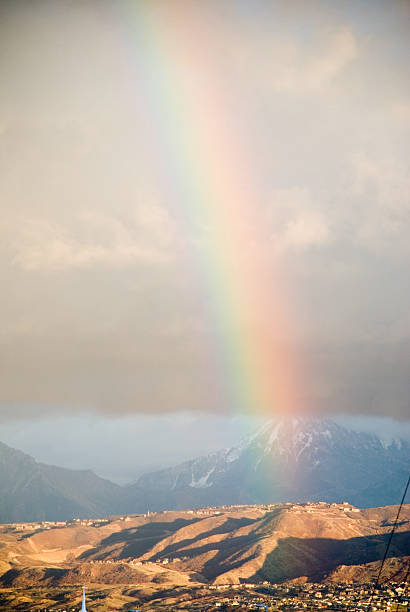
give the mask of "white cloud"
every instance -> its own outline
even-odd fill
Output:
[[[138,207],[129,224],[115,215],[93,210],[76,215],[67,223],[47,218],[26,217],[22,219],[12,217],[8,223],[9,243],[13,264],[28,270],[61,270],[75,268],[88,268],[101,264],[114,267],[128,266],[140,262],[156,264],[162,263],[171,257],[174,237],[172,221],[166,211],[160,207],[155,205]]]
[[[319,89],[330,81],[337,75],[352,61],[357,57],[358,53],[357,44],[353,35],[348,29],[340,29],[332,34],[327,43],[327,48],[323,49],[316,57],[311,59],[308,63],[300,76],[307,89]]]
[[[304,211],[295,218],[290,221],[286,227],[282,239],[283,246],[287,246],[305,248],[312,246],[318,246],[327,243],[330,239],[330,232],[327,224],[322,215],[316,212],[308,211]]]
[[[268,213],[270,218],[269,222],[272,228],[272,238],[277,250],[281,252],[288,250],[302,250],[323,245],[332,240],[332,234],[328,220],[317,202],[314,202],[309,190],[300,188],[285,189],[275,190],[271,198],[271,208]]]
[[[409,194],[410,190],[410,173],[401,160],[388,156],[372,155],[362,153],[354,156],[353,163],[354,180],[352,186],[352,195],[356,202],[356,238],[359,243],[373,250],[376,249],[382,252],[398,253],[409,250],[410,210]]]
[[[272,229],[272,238],[278,252],[301,251],[313,247],[318,247],[337,241],[341,244],[353,244],[372,253],[377,252],[384,255],[392,256],[407,255],[410,250],[409,234],[410,230],[410,173],[401,156],[377,150],[370,153],[369,149],[355,154],[343,170],[343,190],[336,192],[329,189],[330,197],[337,195],[337,202],[332,204],[330,199],[323,193],[323,200],[316,199],[308,188],[291,188],[274,190],[271,196],[271,206],[268,212],[268,222]]]
[[[308,45],[293,37],[280,35],[275,37],[270,36],[268,40],[262,38],[256,42],[248,54],[241,53],[239,62],[241,71],[245,68],[250,71],[252,64],[252,73],[256,74],[258,80],[268,77],[268,82],[275,92],[293,93],[299,95],[314,93],[321,91],[343,72],[348,65],[358,57],[359,53],[358,44],[353,33],[345,27],[336,28],[317,28],[314,32],[313,42]],[[261,54],[265,59],[261,64],[260,60]]]

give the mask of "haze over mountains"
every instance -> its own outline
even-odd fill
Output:
[[[133,485],[120,486],[99,477],[91,471],[69,470],[36,462],[34,458],[0,443],[0,522],[48,520],[67,520],[77,517],[98,517],[116,514],[201,507],[215,505],[317,501],[336,502],[347,501],[359,507],[371,507],[399,503],[410,464],[410,444],[403,440],[395,440],[387,444],[373,434],[353,432],[331,421],[315,419],[294,419],[266,423],[261,429],[237,446],[191,460],[170,468],[144,475]]]
[[[394,440],[388,445],[375,435],[350,431],[329,420],[307,419],[292,419],[267,423],[255,434],[236,447],[186,462],[173,468],[142,476],[135,486],[146,492],[153,501],[153,505],[170,504],[177,508],[236,503],[275,503],[285,501],[348,501],[362,507],[380,506],[399,501],[407,477],[410,460],[410,444],[402,440]]]
[[[64,520],[78,516],[102,516],[123,511],[122,488],[117,485],[99,477],[90,470],[71,470],[40,463],[30,456],[0,442],[0,522],[49,520]]]

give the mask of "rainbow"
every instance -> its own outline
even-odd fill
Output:
[[[155,124],[158,143],[156,150],[151,152],[174,193],[172,200],[179,202],[179,208],[173,211],[179,220],[183,231],[189,236],[193,228],[205,228],[201,245],[196,249],[195,268],[200,275],[204,293],[208,298],[214,336],[213,355],[222,384],[228,387],[228,396],[235,411],[248,415],[293,414],[299,407],[299,385],[297,360],[290,347],[291,332],[289,307],[284,298],[286,292],[278,270],[272,264],[274,245],[264,223],[256,212],[257,189],[253,183],[254,162],[247,157],[246,137],[243,130],[233,121],[235,101],[226,91],[223,74],[218,67],[218,40],[207,19],[194,19],[184,2],[147,2],[134,2],[122,16],[121,20],[137,83],[142,82],[147,114]],[[184,69],[189,65],[191,78],[187,80]],[[206,2],[200,6],[206,12]]]

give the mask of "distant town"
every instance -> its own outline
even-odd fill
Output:
[[[341,503],[314,502],[298,503],[289,502],[274,504],[253,504],[212,506],[204,508],[194,509],[187,509],[178,511],[189,515],[200,516],[216,516],[226,512],[241,512],[247,509],[254,509],[267,512],[281,508],[287,508],[299,513],[305,512],[312,513],[322,510],[329,509],[347,512],[359,513],[360,509],[345,501]],[[94,519],[84,518],[75,518],[71,520],[63,521],[52,521],[22,522],[4,523],[0,528],[6,529],[9,528],[17,531],[24,530],[33,531],[39,529],[50,529],[74,525],[91,526],[98,527],[119,520],[127,522],[137,517],[152,518],[156,516],[170,514],[177,511],[163,510],[158,512],[152,512],[148,510],[142,514],[134,514],[114,516],[103,518]]]
[[[31,609],[46,612],[71,612],[79,610],[80,587],[85,583],[88,612],[127,610],[151,611],[188,610],[192,612],[246,610],[336,610],[348,612],[408,612],[409,571],[408,526],[410,522],[410,505],[404,506],[397,531],[394,550],[377,585],[375,581],[397,508],[392,506],[362,510],[349,503],[288,503],[279,504],[231,505],[172,511],[153,512],[98,518],[74,518],[68,521],[15,522],[0,526],[0,562],[3,568],[0,590],[0,609],[17,610]],[[30,602],[29,608],[22,607],[23,602]]]
[[[265,583],[261,585],[250,584],[232,585],[194,585],[183,588],[164,589],[144,603],[144,594],[137,605],[142,612],[153,610],[160,612],[172,610],[186,610],[192,612],[201,612],[245,610],[259,610],[268,612],[281,611],[307,611],[326,610],[352,612],[371,610],[373,612],[407,612],[408,608],[407,590],[404,582],[398,583],[390,582],[373,590],[373,584],[325,584],[321,583],[291,584],[273,584]],[[87,591],[88,611],[105,609],[97,605],[104,599],[105,593],[104,588],[92,586]],[[76,612],[79,607],[68,607],[60,603],[45,607],[29,608],[45,612]],[[80,588],[75,589],[71,588],[60,589],[59,600],[67,598],[67,604],[76,592],[80,593]],[[0,590],[0,607],[5,600],[4,595]],[[40,588],[37,593],[38,597],[45,596]],[[56,589],[52,589],[46,596],[51,597]],[[122,607],[117,610],[130,610],[131,608]],[[170,596],[174,602],[170,605],[169,600]],[[36,587],[31,589],[36,595]],[[137,595],[135,587],[132,592]]]

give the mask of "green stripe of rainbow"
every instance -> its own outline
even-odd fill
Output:
[[[272,242],[263,224],[255,213],[251,183],[252,165],[245,155],[246,145],[240,141],[240,133],[233,124],[230,110],[233,102],[228,97],[211,52],[207,46],[212,44],[213,36],[206,21],[201,22],[191,19],[183,3],[172,2],[166,3],[137,2],[125,16],[128,28],[137,78],[143,81],[149,114],[156,123],[163,167],[161,172],[166,174],[180,203],[185,231],[203,225],[207,231],[197,264],[206,292],[211,298],[213,325],[216,330],[215,354],[235,410],[266,415],[292,413],[296,410],[298,382],[295,377],[296,361],[289,347],[290,329],[286,315],[278,271],[269,264],[273,256],[265,251]],[[190,82],[185,81],[180,64],[189,58],[203,70]]]

